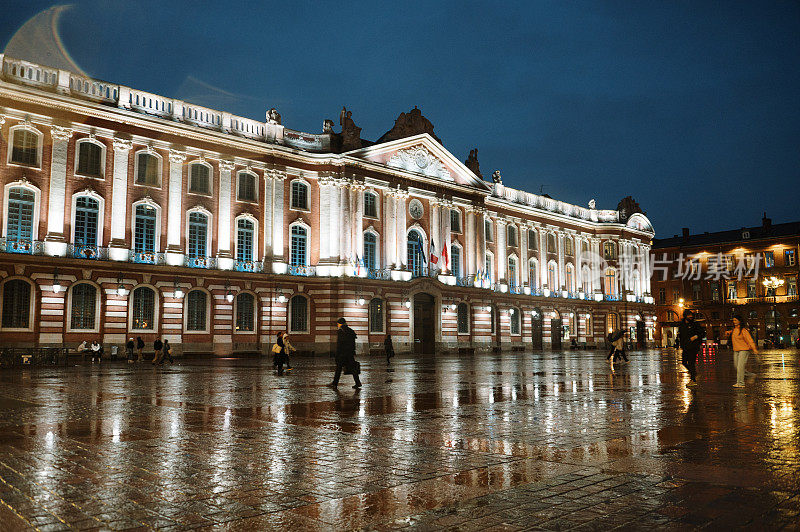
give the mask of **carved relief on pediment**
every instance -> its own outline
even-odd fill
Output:
[[[450,171],[445,166],[442,161],[431,153],[428,149],[421,145],[397,151],[388,161],[388,166],[422,174],[428,176],[453,181]]]

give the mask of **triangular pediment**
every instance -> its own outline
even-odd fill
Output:
[[[344,156],[366,161],[426,177],[462,185],[471,186],[484,191],[490,190],[489,185],[479,178],[457,158],[426,133],[371,146],[345,153]]]

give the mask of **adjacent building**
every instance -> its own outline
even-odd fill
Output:
[[[120,345],[129,337],[168,338],[176,350],[221,353],[268,350],[278,330],[289,331],[296,347],[318,353],[328,352],[335,341],[335,319],[344,315],[356,330],[361,351],[376,349],[390,333],[398,350],[422,353],[555,347],[571,341],[591,345],[603,343],[607,329],[628,326],[639,343],[651,340],[655,330],[648,263],[653,227],[634,201],[627,197],[615,211],[582,207],[504,186],[498,171],[490,184],[482,179],[475,149],[464,163],[445,149],[418,108],[400,115],[393,128],[375,142],[362,139],[349,111],[342,109],[338,133],[332,120],[324,120],[321,134],[287,129],[275,108],[259,121],[12,58],[0,57],[0,156],[3,193],[0,250],[0,342],[7,346],[74,345],[85,339]]]
[[[694,309],[706,323],[709,339],[725,340],[725,331],[730,329],[733,315],[739,315],[748,321],[752,334],[760,344],[781,345],[796,344],[798,337],[798,272],[798,256],[800,241],[800,222],[773,224],[765,214],[761,225],[711,233],[690,234],[688,227],[683,229],[683,234],[653,241],[653,270],[652,284],[658,312],[658,339],[661,343],[674,341],[677,324],[684,309]]]

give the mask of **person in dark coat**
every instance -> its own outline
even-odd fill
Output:
[[[141,337],[142,336],[138,336],[136,340],[137,357],[137,361],[139,362],[143,361],[143,350],[145,346],[145,343]]]
[[[682,363],[689,373],[690,377],[690,381],[687,386],[692,387],[696,387],[696,362],[697,356],[701,350],[702,342],[706,335],[705,328],[694,321],[694,313],[690,310],[685,310],[679,328],[678,337],[682,351]]]
[[[384,347],[387,363],[388,366],[390,363],[390,359],[395,355],[392,340],[390,334],[387,334],[384,341]]]
[[[163,342],[163,355],[160,361],[160,364],[163,364],[165,359],[169,359],[170,364],[174,364],[174,360],[171,353],[171,347],[168,340],[166,338]]]
[[[160,363],[163,355],[163,344],[160,338],[156,338],[153,345],[154,349],[154,356],[152,362],[153,365]]]
[[[134,355],[135,343],[133,338],[131,336],[126,343],[126,356],[128,363],[134,363]]]
[[[337,387],[342,370],[353,375],[355,385],[352,387],[357,389],[362,386],[359,376],[360,369],[358,364],[355,359],[356,341],[357,334],[347,325],[345,318],[338,318],[337,323],[338,330],[337,335],[336,369],[333,382],[328,386]]]

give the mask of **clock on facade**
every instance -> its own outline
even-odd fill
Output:
[[[409,205],[409,213],[412,218],[416,220],[420,219],[423,215],[424,210],[421,201],[417,199],[412,199]]]

